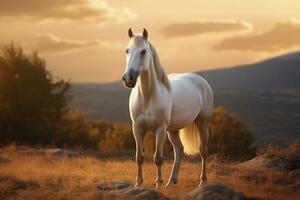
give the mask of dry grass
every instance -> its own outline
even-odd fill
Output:
[[[88,156],[76,158],[61,157],[57,156],[28,154],[23,150],[18,150],[14,147],[8,147],[0,150],[0,156],[8,158],[10,162],[0,164],[0,199],[86,199],[94,199],[96,191],[96,183],[99,181],[124,180],[133,182],[135,178],[135,164],[133,161],[111,160],[103,160]],[[228,184],[238,191],[243,192],[247,195],[260,197],[264,199],[281,200],[295,200],[300,198],[300,190],[286,186],[292,184],[297,180],[287,179],[289,172],[261,171],[252,171],[241,169],[234,163],[222,163],[210,160],[208,177],[210,182],[216,182]],[[188,192],[195,188],[198,184],[199,180],[200,165],[196,163],[183,162],[182,165],[178,184],[171,190],[162,190],[167,196],[178,196]],[[150,162],[144,163],[145,187],[153,188],[155,177],[155,166]],[[164,178],[166,181],[171,170],[171,162],[169,161],[163,165]]]
[[[285,148],[277,146],[273,146],[269,145],[264,148],[261,148],[257,150],[257,155],[264,155],[277,156],[290,161],[296,160],[300,159],[300,143],[294,143],[296,144],[292,144]]]

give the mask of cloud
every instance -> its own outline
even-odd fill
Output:
[[[162,30],[163,35],[167,37],[176,37],[191,36],[203,34],[208,33],[217,33],[233,31],[242,31],[250,29],[250,25],[244,22],[190,22],[188,23],[176,23],[165,26]]]
[[[19,0],[11,0],[7,1],[0,1],[0,18],[14,18],[26,20],[59,20],[76,21],[81,20],[99,23],[109,20],[116,20],[133,18],[134,14],[127,8],[119,9],[115,9],[108,5],[105,1],[89,0],[25,0],[27,1]]]
[[[53,53],[65,53],[65,52],[81,50],[94,46],[101,45],[100,41],[96,41],[88,42],[75,40],[63,39],[51,34],[41,34],[37,36],[37,38],[36,43],[35,43],[33,48],[38,51],[40,52]]]
[[[273,52],[281,50],[290,49],[300,47],[300,23],[296,21],[291,21],[289,22],[279,22],[273,25],[270,29],[265,31],[244,36],[238,36],[226,39],[225,39],[215,46],[214,45],[213,49],[218,50],[233,50],[250,51]]]

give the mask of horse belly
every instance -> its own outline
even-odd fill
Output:
[[[201,97],[200,90],[193,82],[191,82],[184,80],[176,80],[172,81],[171,79],[171,83],[173,98],[173,103],[172,107],[171,118],[168,130],[173,131],[178,130],[185,127],[194,121],[197,117],[201,110],[202,105],[202,101]]]

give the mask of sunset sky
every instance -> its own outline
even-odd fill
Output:
[[[125,50],[128,40],[127,30],[131,26],[134,32],[141,32],[144,26],[149,32],[149,39],[155,46],[160,56],[162,64],[167,72],[187,72],[226,67],[253,62],[280,54],[300,49],[300,0],[294,0],[194,0],[183,1],[175,0],[153,1],[131,0],[13,0],[8,1],[0,0],[0,45],[4,45],[12,41],[24,48],[26,52],[38,51],[40,55],[46,59],[48,68],[54,75],[78,82],[107,82],[119,80],[125,68]]]

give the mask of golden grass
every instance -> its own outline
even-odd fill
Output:
[[[257,155],[267,155],[274,156],[274,155],[288,160],[291,161],[298,159],[300,159],[300,143],[294,143],[296,144],[292,144],[285,148],[277,146],[272,146],[270,145],[263,148],[258,149],[257,151]]]
[[[72,158],[47,155],[39,155],[24,153],[24,150],[17,150],[13,147],[0,149],[0,156],[7,158],[12,162],[0,164],[0,199],[86,199],[94,199],[96,192],[96,183],[100,181],[116,181],[118,180],[134,182],[136,173],[136,165],[134,161],[110,160],[103,160],[88,156],[84,157]],[[231,186],[237,191],[245,193],[247,195],[260,197],[264,199],[281,200],[294,200],[299,199],[300,195],[299,191],[292,190],[287,188],[287,172],[261,171],[252,171],[240,169],[235,163],[219,163],[215,161],[211,161],[209,165],[209,172],[208,177],[210,182],[217,182],[227,184]],[[182,162],[178,184],[172,189],[166,190],[162,188],[162,192],[169,196],[178,196],[186,193],[194,189],[198,185],[199,179],[200,163]],[[145,187],[153,188],[155,177],[155,165],[150,162],[146,162],[143,167],[144,173]],[[163,166],[163,170],[164,180],[166,181],[171,170],[172,161],[166,161]]]

